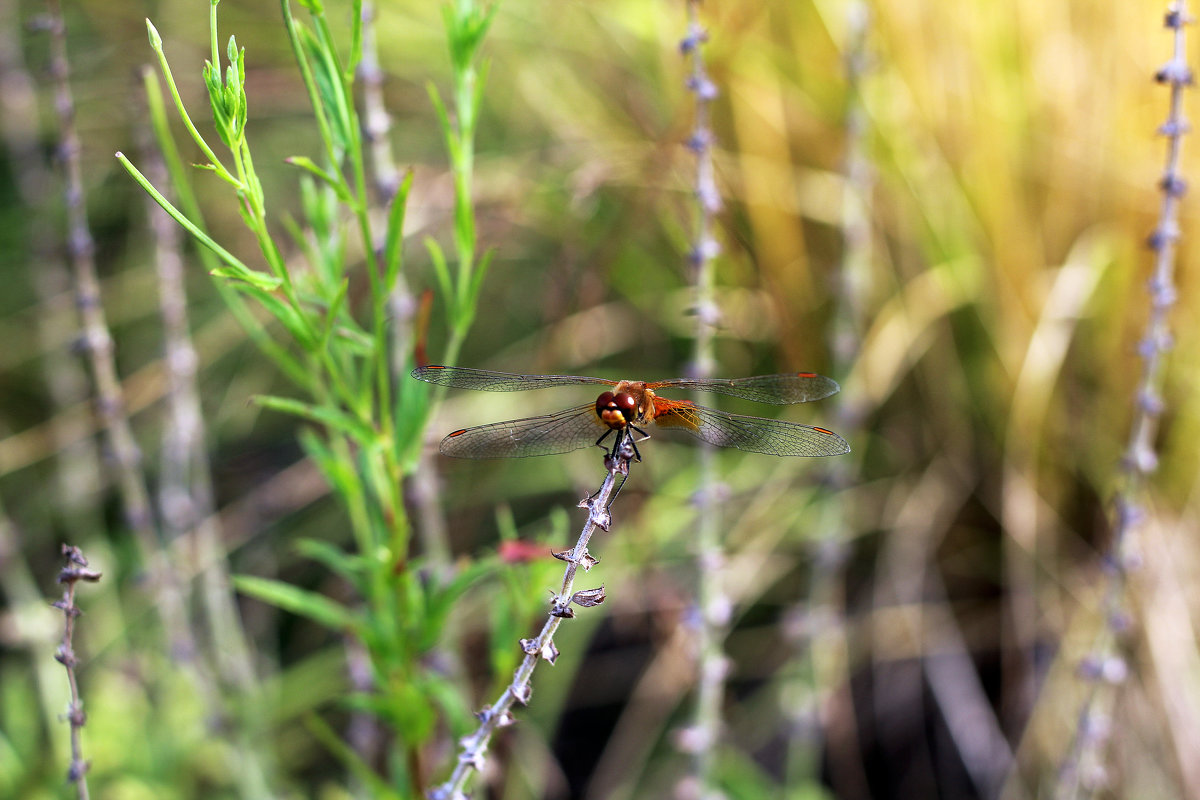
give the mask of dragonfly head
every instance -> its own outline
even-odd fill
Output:
[[[632,394],[622,391],[615,393],[607,391],[598,396],[595,406],[597,416],[605,425],[614,430],[621,430],[635,423],[639,416],[639,404],[637,400]]]

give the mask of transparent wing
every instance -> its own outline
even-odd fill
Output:
[[[840,387],[833,379],[813,373],[793,373],[733,379],[675,379],[651,382],[646,385],[653,389],[664,387],[711,392],[769,404],[790,404],[818,400],[839,392]]]
[[[410,374],[412,378],[435,384],[456,388],[502,392],[528,390],[560,386],[586,384],[615,385],[616,381],[582,376],[513,374],[469,368],[430,365],[415,368]]]
[[[654,423],[661,427],[684,430],[700,439],[716,446],[736,448],[745,451],[782,456],[822,457],[849,453],[849,446],[840,436],[828,430],[784,421],[732,414],[681,401],[662,403],[661,398],[656,398]]]
[[[448,456],[479,459],[494,458],[511,458],[559,454],[591,446],[607,429],[596,415],[593,403],[547,415],[516,420],[500,422],[455,431],[444,438],[439,447],[441,453]]]

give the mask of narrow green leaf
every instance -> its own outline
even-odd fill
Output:
[[[348,147],[350,135],[354,135],[351,130],[347,104],[339,72],[330,53],[321,41],[308,28],[300,28],[300,39],[312,68],[313,77],[321,104],[331,125],[332,143],[338,153],[344,153]]]
[[[384,290],[389,293],[394,286],[402,266],[403,225],[405,221],[407,204],[414,176],[413,170],[408,168],[392,200],[388,213],[385,245],[383,254],[384,262]]]
[[[472,54],[478,51],[494,19],[499,4],[494,2],[486,5],[482,10],[477,10],[470,18],[471,25],[470,34],[471,35],[470,48]]]
[[[339,344],[351,352],[363,358],[369,358],[376,350],[375,340],[368,334],[354,327],[347,325],[340,325],[334,329],[334,335]]]
[[[154,132],[168,169],[171,184],[175,189],[180,207],[198,230],[203,230],[205,222],[191,187],[191,176],[180,155],[168,127],[161,86],[157,74],[147,66],[143,71],[148,107]],[[305,385],[309,376],[290,355],[269,337],[261,322],[250,311],[244,298],[238,295],[226,281],[216,281],[215,285],[231,311],[257,346],[299,385]],[[216,254],[211,248],[199,248],[198,255],[207,272],[219,268]],[[267,280],[277,280],[263,276]]]
[[[254,202],[254,206],[261,210],[265,208],[265,196],[262,185],[254,169],[249,149],[243,138],[241,146],[242,158],[246,165],[246,173],[247,189]],[[259,227],[265,226],[265,221],[259,226],[251,227],[251,231],[257,231]]]
[[[211,276],[241,281],[250,286],[263,292],[270,292],[278,288],[281,282],[278,278],[247,268],[227,266],[228,267],[217,267],[210,272]]]
[[[493,248],[489,248],[478,262],[472,275],[468,295],[470,304],[473,310],[477,304],[479,295],[481,291],[483,282],[493,260],[496,250]]]
[[[336,150],[333,144],[335,137],[326,111],[323,106],[310,63],[302,40],[306,30],[299,25],[292,14],[289,0],[281,0],[281,6],[286,32],[306,89],[330,163],[335,165],[339,163],[341,151]],[[311,2],[303,5],[315,14],[323,13],[318,4]]]
[[[220,167],[211,163],[193,163],[192,167],[199,170],[210,171],[217,177],[227,183],[239,192],[243,191],[245,187],[237,178],[225,171]]]
[[[436,113],[446,141],[449,157],[452,164],[457,163],[459,159],[460,143],[446,107],[435,85],[430,81],[427,85],[427,90]]]
[[[350,437],[364,447],[374,447],[378,442],[378,435],[374,427],[359,419],[337,409],[323,406],[318,406],[290,398],[268,395],[254,395],[253,401],[263,407],[301,417],[328,427]]]
[[[436,674],[431,673],[425,682],[425,691],[443,711],[442,717],[446,720],[455,738],[465,735],[478,724],[467,698],[458,686]]]
[[[449,270],[444,253],[438,243],[432,237],[426,237],[424,242],[429,253],[432,265],[439,284],[443,300],[446,305],[447,317],[452,320],[456,319],[455,306],[455,295]]]
[[[427,603],[426,588],[419,580],[414,578],[411,572],[404,572],[396,577],[395,586],[396,597],[401,601],[402,618],[406,621],[409,631],[420,629],[424,621]],[[410,641],[405,643],[413,652],[421,652],[418,643],[414,641]]]
[[[349,203],[353,200],[347,192],[344,182],[334,175],[322,169],[307,156],[293,156],[284,159],[284,163],[302,169],[311,174],[333,189],[342,202]]]
[[[351,12],[352,28],[350,55],[344,70],[346,83],[351,83],[355,78],[358,67],[362,60],[363,52],[363,29],[364,25],[363,10],[363,0],[353,0]],[[378,16],[377,9],[372,12]]]
[[[253,206],[247,191],[246,187],[239,187],[236,192],[238,202],[237,206],[244,224],[249,230],[253,231],[257,230],[255,215]]]
[[[117,152],[115,156],[139,185],[174,219],[202,244],[213,252],[232,269],[243,275],[259,276],[263,281],[273,281],[274,279],[252,270],[213,240],[169,202],[129,160],[123,153]],[[219,169],[211,167],[220,174]],[[242,280],[250,280],[244,276]],[[276,283],[268,288],[274,288]]]
[[[345,579],[361,591],[368,565],[365,558],[360,555],[349,553],[325,540],[307,538],[297,541],[296,550],[300,555],[320,563],[333,572]]]
[[[387,697],[387,715],[395,722],[404,741],[415,743],[423,743],[430,737],[437,719],[437,713],[423,685],[427,681],[405,683],[394,687]]]
[[[305,317],[287,303],[270,293],[259,291],[249,291],[252,289],[257,290],[262,287],[248,286],[244,283],[233,283],[232,285],[236,290],[250,294],[280,322],[291,335],[296,342],[307,351],[312,352],[317,341],[317,335]]]
[[[456,9],[449,4],[444,4],[441,8],[449,53],[452,65],[456,70],[461,69],[462,64],[461,47],[461,36],[459,19],[456,15]]]
[[[402,800],[403,796],[398,793],[365,762],[359,754],[346,744],[341,735],[332,729],[325,721],[315,714],[309,714],[304,717],[306,725],[315,738],[319,741],[344,764],[349,771],[367,788],[370,797],[380,800]]]
[[[335,329],[339,317],[344,306],[348,291],[349,279],[343,279],[339,283],[336,291],[330,302],[326,313],[318,346],[322,349],[326,347]]]
[[[478,75],[474,87],[473,94],[471,100],[473,107],[472,117],[478,119],[478,112],[482,105],[482,101],[485,87],[486,87],[491,65],[490,59],[484,59],[480,61],[478,69]]]
[[[428,593],[426,605],[426,612],[421,622],[422,633],[419,640],[418,647],[421,653],[432,649],[445,629],[445,620],[453,609],[456,601],[473,586],[492,574],[496,565],[489,561],[476,561],[458,572],[445,586]]]
[[[235,588],[243,594],[263,601],[291,613],[308,618],[328,628],[341,631],[357,629],[359,622],[357,615],[351,610],[329,598],[282,581],[247,575],[239,575],[232,578]]]
[[[280,221],[284,228],[291,238],[297,249],[310,264],[318,263],[318,255],[304,229],[294,217],[285,212],[280,216]]]
[[[316,466],[337,496],[348,502],[359,495],[360,491],[353,465],[348,464],[334,453],[314,430],[306,428],[300,431],[298,437],[303,450]]]

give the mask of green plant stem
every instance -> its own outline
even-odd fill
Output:
[[[220,52],[215,4],[210,5],[210,42],[213,60],[203,72],[221,137],[230,150],[228,172],[205,145],[184,111],[153,26],[150,35],[184,123],[210,159],[207,167],[234,189],[244,223],[254,236],[267,266],[255,271],[215,243],[203,230],[198,211],[186,214],[174,208],[122,157],[123,166],[165,211],[206,247],[205,256],[217,262],[218,285],[234,288],[276,318],[292,339],[283,349],[258,329],[307,398],[265,397],[262,406],[294,414],[321,428],[321,434],[302,433],[305,448],[319,465],[343,505],[359,557],[343,561],[362,595],[363,611],[343,616],[326,604],[311,606],[328,612],[317,621],[334,627],[351,617],[370,662],[371,686],[381,716],[397,725],[397,751],[390,763],[418,795],[422,790],[423,721],[395,708],[417,688],[446,678],[433,676],[421,659],[438,638],[421,627],[430,601],[444,585],[426,586],[409,567],[410,530],[402,494],[403,479],[416,463],[410,443],[418,442],[430,408],[421,393],[401,392],[392,385],[399,360],[393,359],[390,296],[401,277],[402,222],[412,175],[398,183],[383,242],[376,242],[361,127],[353,101],[353,71],[362,54],[362,28],[356,19],[350,67],[344,67],[321,5],[306,2],[311,17],[302,24],[292,14],[288,0],[280,0],[287,33],[318,124],[327,163],[317,164],[303,155],[291,160],[315,179],[319,194],[305,193],[305,211],[316,235],[330,237],[302,250],[314,266],[314,276],[290,269],[267,223],[267,205],[245,134],[244,57],[230,38],[230,65],[217,85]],[[472,142],[460,148],[460,137],[474,138],[477,76],[470,60],[456,57],[455,105],[465,129],[445,125],[455,177],[455,251],[458,285],[451,293],[448,352],[456,358],[471,321],[483,270],[476,261],[474,219],[471,204]],[[352,224],[361,240],[369,301],[360,320],[340,246]],[[457,34],[458,56],[477,48],[488,18],[471,14],[475,4],[467,3]],[[170,139],[165,119],[154,127],[162,140]],[[297,592],[274,592],[285,608]],[[243,591],[265,591],[262,584],[240,582]],[[306,235],[298,223],[288,229],[301,240]],[[174,177],[186,186],[182,167]]]
[[[358,131],[360,126],[357,112],[352,104],[344,101],[352,95],[352,71],[344,69],[338,58],[324,13],[314,13],[313,18],[318,40],[323,46],[334,66],[333,72],[342,83],[338,108],[326,109],[304,52],[288,0],[282,0],[282,7],[294,55],[300,69],[326,145],[326,156],[335,167],[331,177],[338,182],[339,195],[348,201],[354,215],[362,243],[371,302],[371,331],[375,346],[372,368],[375,376],[375,411],[382,435],[389,440],[395,436],[391,395],[393,379],[386,345],[388,317],[386,304],[389,289],[381,273],[370,219],[365,160],[361,139],[355,135],[347,138],[347,155],[352,176],[352,184],[347,182],[341,169],[337,168],[338,154],[333,147],[328,115],[331,111],[344,119],[344,129]],[[356,22],[356,41],[361,42],[361,33]],[[356,46],[356,51],[361,52],[361,43]]]
[[[155,52],[162,72],[178,113],[193,140],[204,154],[205,158],[212,164],[218,176],[227,181],[233,183],[232,176],[206,142],[193,123],[179,93],[168,61],[163,50],[161,39],[153,25],[147,19],[147,27],[150,33],[151,45]],[[215,3],[212,4],[211,17],[214,21],[212,29],[214,60],[214,65],[220,64],[215,41]]]
[[[216,242],[171,204],[129,160],[123,153],[118,152],[114,155],[131,176],[171,217],[203,245],[208,248],[229,266],[242,273],[253,275],[257,273]],[[267,278],[260,278],[265,288],[273,287],[273,283]]]
[[[298,25],[291,11],[289,0],[281,0],[281,8],[289,41],[293,51],[293,55],[301,72],[301,77],[309,96],[309,102],[317,121],[321,139],[326,149],[326,156],[331,165],[338,165],[339,159],[333,147],[334,137],[311,68],[305,56],[300,40]]]
[[[220,0],[210,0],[209,22],[209,26],[211,57],[211,63],[215,66],[219,66],[220,62],[220,52],[218,30],[217,10]]]
[[[198,250],[198,255],[206,270],[212,274],[218,267],[219,255],[211,239],[204,231],[203,213],[191,186],[189,169],[185,166],[171,135],[161,97],[161,86],[157,76],[152,69],[146,67],[143,71],[143,80],[153,129],[181,209],[170,215],[194,236],[199,232],[203,237],[195,237],[205,246]],[[257,347],[295,383],[302,386],[306,384],[309,374],[288,352],[272,339],[256,316],[250,311],[242,297],[224,281],[218,280],[214,284],[222,298]],[[153,197],[158,194],[148,182],[137,181]],[[130,174],[137,180],[138,174],[136,170]]]

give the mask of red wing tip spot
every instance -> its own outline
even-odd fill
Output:
[[[832,431],[822,428],[813,426],[813,430],[814,430],[820,433],[833,436],[837,435]],[[452,436],[457,434],[451,434]]]
[[[813,378],[818,377],[817,373],[809,372],[796,372],[797,377],[806,378]]]
[[[437,370],[446,369],[445,365],[426,365],[423,369],[432,370]]]
[[[461,435],[467,432],[467,429],[460,429],[455,431],[448,434],[446,438],[453,438]]]

